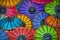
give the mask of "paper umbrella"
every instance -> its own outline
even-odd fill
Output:
[[[48,16],[45,20],[46,24],[47,24],[55,28],[56,28],[60,27],[60,19],[58,18],[53,17],[55,16]]]
[[[39,13],[40,11],[44,11],[44,7],[45,5],[40,4],[42,5],[34,3],[30,0],[26,0],[21,6],[20,9],[20,13],[23,14],[27,15],[28,16],[32,19],[33,19],[35,15]]]
[[[59,13],[60,13],[60,0],[54,0],[54,1],[46,5],[45,10],[45,12],[49,13],[51,15],[55,15]]]
[[[49,26],[45,25],[42,26],[36,30],[35,35],[35,40],[58,40],[58,35],[57,31],[53,28]]]
[[[21,0],[0,0],[0,5],[3,6],[7,7],[11,7],[15,6],[21,2]]]
[[[20,19],[16,17],[11,17],[13,18],[6,17],[8,18],[5,18],[1,20],[0,21],[0,28],[5,30],[9,30],[14,29],[20,26],[21,22],[21,20]]]
[[[0,14],[1,14],[5,15],[9,17],[13,17],[16,16],[16,11],[17,13],[16,7],[5,7],[1,6],[0,9]]]
[[[17,15],[18,18],[22,20],[21,26],[25,27],[29,29],[33,28],[32,27],[32,23],[29,17],[23,14],[19,14],[21,15]]]
[[[51,2],[53,2],[53,0],[31,0],[34,2],[40,4],[47,4]]]
[[[27,30],[29,29],[23,27],[19,27],[19,28],[14,29],[16,30],[10,31],[8,33],[9,40],[33,40],[33,35],[35,34],[32,34],[31,30]]]
[[[46,24],[45,21],[45,20],[48,16],[48,14],[44,12],[40,12],[40,13],[36,15],[33,19],[33,26],[35,30],[38,28],[42,25]]]
[[[6,33],[1,30],[0,31],[0,40],[8,40],[8,37]]]

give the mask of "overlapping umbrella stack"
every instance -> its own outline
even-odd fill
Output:
[[[60,40],[60,0],[0,0],[0,40]]]

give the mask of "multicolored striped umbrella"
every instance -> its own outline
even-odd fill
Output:
[[[44,25],[40,27],[36,30],[35,35],[35,40],[58,40],[58,35],[57,31],[53,28],[47,25]]]
[[[1,30],[0,31],[0,40],[8,40],[8,37],[6,33]]]
[[[10,31],[8,33],[9,40],[33,40],[34,39],[34,35],[31,30],[27,30],[29,29],[23,27],[19,27],[19,28],[14,29],[16,30]]]
[[[38,28],[42,25],[46,24],[45,21],[45,20],[48,16],[48,14],[44,12],[40,12],[40,13],[36,15],[33,19],[33,26],[35,30]]]
[[[29,29],[33,28],[32,27],[32,23],[29,17],[23,14],[19,14],[21,15],[17,15],[18,18],[22,20],[22,22],[21,26],[25,27]]]
[[[60,0],[54,0],[54,1],[46,5],[45,10],[45,12],[49,13],[51,15],[55,15],[59,13],[60,13]]]
[[[21,0],[0,0],[0,5],[3,6],[7,7],[11,7],[15,6],[21,2]]]
[[[53,0],[31,0],[34,2],[40,4],[47,4],[51,2],[53,2]]]
[[[5,29],[3,30],[8,30],[15,29],[15,28],[20,26],[21,24],[21,20],[20,19],[16,17],[11,17],[13,18],[6,17],[8,18],[5,18],[1,20],[0,21],[0,28]]]
[[[30,0],[26,0],[22,5],[20,8],[20,13],[23,14],[27,15],[28,16],[32,19],[33,19],[35,15],[39,13],[40,11],[44,11],[44,6],[46,5],[42,5],[34,3]]]

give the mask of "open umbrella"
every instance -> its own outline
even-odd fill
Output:
[[[40,26],[45,24],[45,20],[48,16],[48,14],[44,12],[40,12],[40,13],[36,15],[33,19],[33,26],[35,30],[40,27]]]
[[[55,16],[48,16],[45,20],[46,24],[47,24],[55,28],[58,27],[60,27],[60,18],[55,18],[59,16],[53,17]]]
[[[40,11],[44,11],[44,6],[46,5],[42,5],[34,3],[30,0],[26,0],[21,6],[20,9],[20,13],[23,14],[27,15],[28,16],[32,19],[33,19],[35,15],[39,13]]]
[[[6,17],[8,18],[3,18],[5,19],[0,20],[0,28],[5,29],[3,30],[8,30],[15,29],[15,28],[20,26],[21,24],[21,20],[16,17],[11,17],[13,18]]]
[[[60,13],[60,0],[54,0],[54,1],[46,5],[45,10],[45,11],[51,15],[57,15],[55,14]]]
[[[9,7],[8,9],[7,7],[6,16],[11,17],[13,17],[17,15],[16,12],[17,12],[16,7]]]
[[[0,0],[0,4],[1,6],[10,7],[15,6],[21,2],[21,0]]]
[[[5,15],[9,17],[13,17],[16,16],[16,10],[17,12],[16,7],[5,7],[1,6],[0,9],[0,14],[1,14]]]
[[[58,40],[58,35],[57,31],[53,28],[47,25],[44,25],[42,26],[36,30],[35,35],[35,40]]]
[[[33,28],[32,27],[32,23],[29,17],[23,14],[19,14],[21,15],[17,15],[18,18],[22,20],[21,26],[25,27],[29,29]]]
[[[8,40],[8,35],[7,37],[6,33],[1,30],[0,31],[0,40]]]
[[[33,37],[34,33],[33,35],[30,29],[29,31],[28,29],[23,27],[19,27],[19,28],[14,29],[16,30],[10,31],[8,33],[9,40],[33,40],[34,38],[33,39],[34,35]]]
[[[47,4],[53,1],[54,0],[31,0],[34,2],[40,4]]]

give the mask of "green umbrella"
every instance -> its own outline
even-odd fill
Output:
[[[60,0],[54,0],[54,1],[46,5],[45,10],[45,12],[49,13],[50,15],[54,15],[58,13],[60,13]]]
[[[58,40],[58,35],[55,29],[49,26],[45,25],[42,26],[36,30],[35,36],[35,40]]]

